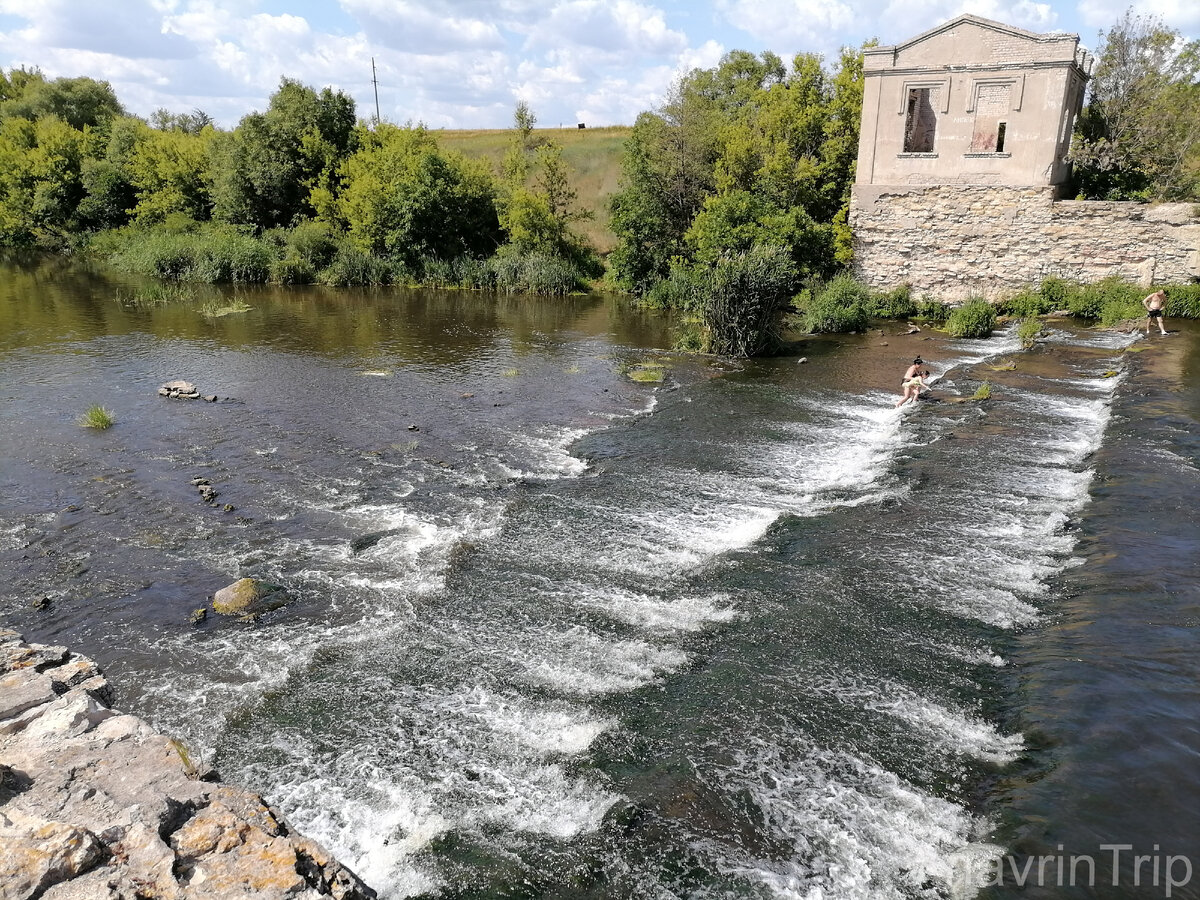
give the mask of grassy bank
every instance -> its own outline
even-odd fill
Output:
[[[1090,285],[1051,278],[991,304],[977,298],[962,304],[946,304],[928,296],[915,300],[906,286],[885,292],[874,290],[843,274],[829,282],[806,287],[793,301],[795,311],[787,323],[795,329],[817,333],[853,332],[863,330],[870,319],[916,320],[943,328],[958,337],[984,337],[990,334],[998,315],[1026,320],[1023,331],[1035,335],[1037,326],[1028,320],[1053,313],[1066,314],[1108,326],[1147,315],[1140,301],[1152,290],[1163,289],[1167,295],[1166,317],[1171,318],[1200,318],[1200,284],[1142,286],[1113,277]]]
[[[609,198],[617,189],[620,173],[622,147],[632,132],[629,126],[578,129],[575,123],[566,123],[566,127],[533,130],[534,141],[552,140],[561,146],[564,161],[567,165],[570,183],[577,193],[579,206],[594,211],[594,219],[576,223],[574,227],[604,255],[615,246],[616,240],[610,228]],[[508,130],[440,130],[431,132],[443,149],[457,151],[470,158],[485,159],[498,168],[511,144],[513,131]]]

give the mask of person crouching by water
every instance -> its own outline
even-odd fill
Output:
[[[1142,302],[1148,313],[1148,318],[1145,333],[1150,334],[1151,326],[1156,320],[1162,334],[1167,334],[1165,327],[1165,312],[1166,298],[1165,291],[1159,290],[1145,297]]]
[[[921,357],[916,357],[910,367],[906,370],[902,382],[903,393],[901,399],[895,404],[897,408],[907,402],[916,400],[922,388],[926,386],[923,378],[929,375],[928,370],[922,371],[924,363]]]

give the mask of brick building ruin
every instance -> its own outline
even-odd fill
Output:
[[[971,15],[963,15],[899,45],[866,49],[864,56],[864,97],[857,174],[850,207],[855,237],[855,274],[878,289],[909,283],[915,292],[954,301],[971,296],[1000,297],[1052,275],[1089,283],[1113,275],[1147,284],[1188,281],[1200,276],[1200,224],[1195,204],[1157,204],[1065,200],[1060,197],[1070,178],[1068,153],[1075,120],[1080,111],[1092,60],[1075,35],[1033,33]]]

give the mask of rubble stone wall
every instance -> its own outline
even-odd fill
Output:
[[[1200,206],[1190,203],[1152,205],[1130,202],[1056,200],[1054,187],[1021,188],[985,185],[892,186],[856,184],[851,205],[851,224],[854,230],[856,277],[875,288],[891,288],[907,282],[915,294],[956,301],[975,296],[998,299],[1052,275],[1087,284],[1115,275],[1145,285],[1189,282],[1200,277]]]

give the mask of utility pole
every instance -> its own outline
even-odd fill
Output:
[[[374,88],[374,94],[376,110],[376,125],[378,126],[381,120],[379,108],[378,87],[378,83],[376,75],[376,71],[374,57],[371,58],[372,68],[372,81]]]

